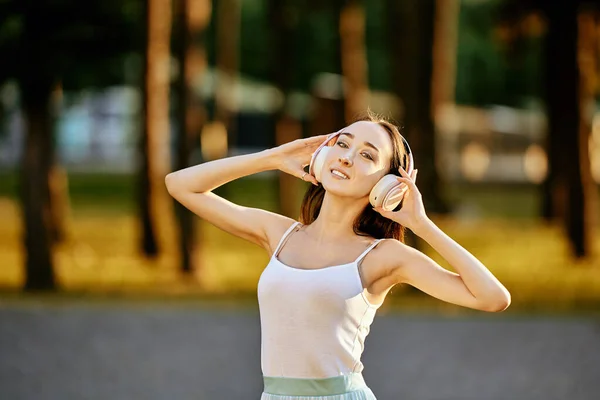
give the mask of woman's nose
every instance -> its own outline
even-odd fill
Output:
[[[351,159],[346,156],[341,156],[340,155],[339,160],[342,165],[349,166],[353,165]]]

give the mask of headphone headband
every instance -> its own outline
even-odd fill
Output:
[[[410,147],[407,140],[405,139],[403,135],[400,134],[401,137],[404,145],[407,158],[407,162],[405,163],[408,164],[402,167],[407,171],[407,173],[411,174],[413,167],[414,169],[414,161],[411,148]]]

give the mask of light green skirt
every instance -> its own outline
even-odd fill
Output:
[[[352,373],[352,374],[320,379],[310,379],[264,376],[264,390],[260,400],[371,400],[377,400],[371,390],[367,387],[361,373]]]

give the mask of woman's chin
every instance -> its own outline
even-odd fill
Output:
[[[362,193],[365,191],[359,191],[356,187],[352,187],[345,182],[337,182],[339,181],[332,182],[329,180],[324,180],[322,183],[323,187],[328,194],[336,197],[343,198],[359,200],[359,199],[367,197],[368,198],[369,193]]]
[[[352,189],[348,182],[346,182],[339,180],[328,178],[322,180],[322,184],[324,189],[331,194],[342,196],[348,196],[351,189]]]

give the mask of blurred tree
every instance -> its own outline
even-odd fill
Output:
[[[358,0],[347,0],[340,11],[340,45],[341,61],[344,84],[345,106],[345,119],[347,123],[364,113],[367,108],[369,92],[368,75],[368,64],[365,43],[365,33],[366,17],[363,2]]]
[[[592,113],[595,109],[594,103],[596,68],[586,68],[585,63],[598,58],[593,37],[585,27],[586,15],[591,12],[590,7],[598,7],[599,1],[563,1],[547,2],[539,0],[509,1],[503,10],[503,21],[508,22],[514,32],[509,38],[511,43],[518,51],[520,41],[526,38],[524,26],[526,16],[539,11],[545,16],[546,28],[544,55],[544,96],[548,126],[546,146],[549,163],[549,169],[546,179],[541,186],[542,196],[542,216],[548,220],[560,219],[563,223],[574,256],[579,258],[589,255],[595,211],[595,186],[593,182],[589,157],[589,142]]]
[[[216,56],[215,65],[217,73],[217,81],[215,89],[215,108],[213,118],[215,122],[227,135],[226,145],[222,150],[220,156],[226,156],[229,144],[235,142],[236,127],[231,114],[236,105],[237,99],[234,95],[239,79],[239,32],[241,8],[241,0],[219,0],[216,5]]]
[[[19,87],[23,90],[22,103],[23,112],[26,117],[26,134],[24,152],[22,157],[20,187],[22,209],[24,220],[25,270],[25,290],[41,290],[54,289],[56,284],[53,266],[52,249],[52,233],[50,203],[50,173],[54,150],[49,104],[54,82],[48,77],[41,76],[37,79],[24,77]]]
[[[488,0],[479,2],[472,2],[460,1],[459,9],[458,34],[458,42],[456,58],[459,67],[456,71],[456,103],[478,106],[487,106],[491,104],[505,104],[515,106],[511,101],[514,94],[507,94],[507,72],[506,64],[501,56],[500,46],[494,39],[494,16],[497,11],[499,0]]]
[[[458,67],[456,71],[456,97],[458,103],[482,106],[493,104],[503,104],[520,107],[528,104],[532,98],[539,96],[541,86],[536,82],[541,47],[538,39],[524,43],[525,50],[518,66],[506,63],[502,56],[501,43],[497,41],[494,19],[503,0],[469,1],[452,0],[436,2],[436,7],[450,9],[450,17],[444,15],[440,17],[442,21],[449,20],[456,22],[456,11],[458,11],[460,20],[456,27],[459,45],[455,57]],[[334,48],[339,37],[335,15],[335,1],[299,0],[285,0],[289,12],[287,18],[293,21],[295,26],[294,39],[289,45],[294,47],[295,61],[292,86],[296,90],[311,91],[315,77],[323,73],[337,73]],[[271,48],[262,44],[270,41],[271,23],[268,10],[269,1],[265,0],[244,1],[241,12],[240,51],[239,70],[242,75],[261,80],[271,80]],[[387,10],[387,0],[358,1],[367,14],[366,40],[367,44],[369,81],[371,89],[389,91],[391,87],[389,53],[384,44],[389,41],[382,22],[389,17]],[[214,53],[215,45],[209,40],[209,50]],[[344,0],[339,8],[348,3]]]
[[[157,225],[164,220],[164,212],[166,205],[166,190],[164,186],[164,177],[170,169],[169,114],[170,52],[171,17],[172,13],[170,0],[145,0],[146,42],[144,54],[143,107],[143,126],[140,142],[142,160],[139,173],[139,210],[141,234],[141,249],[144,256],[153,258],[159,255],[159,249],[157,235]]]
[[[275,145],[281,145],[302,137],[302,129],[301,122],[294,117],[291,109],[290,98],[297,61],[294,40],[299,18],[299,11],[292,0],[268,0],[268,16],[270,31],[271,65],[271,79],[283,95],[283,105],[273,114],[275,130]],[[298,214],[296,200],[299,196],[299,183],[297,178],[282,172],[278,172],[278,204],[279,212],[291,218],[296,218]]]
[[[388,34],[388,30],[385,23],[387,12],[385,0],[378,0],[365,2],[364,7],[366,15],[365,38],[365,45],[367,54],[368,66],[368,78],[370,90],[391,92],[391,67]]]
[[[435,121],[444,106],[450,104],[455,104],[456,100],[455,85],[456,87],[456,74],[458,27],[458,20],[460,5],[460,0],[445,0],[443,1],[436,1],[434,20],[434,33],[432,55],[433,53],[432,66],[432,77],[431,84],[432,88],[431,101],[431,108]]]
[[[196,146],[205,118],[205,111],[201,99],[194,95],[194,83],[202,76],[206,69],[206,53],[204,43],[204,37],[211,15],[211,0],[176,0],[176,13],[174,21],[174,47],[179,67],[175,89],[177,101],[177,148],[175,164],[176,170],[188,167],[193,150]],[[197,241],[195,237],[194,223],[195,219],[193,214],[179,203],[175,201],[175,211],[178,225],[180,253],[180,270],[185,273],[190,273],[199,269],[196,263],[197,257],[194,257]]]
[[[433,43],[434,37],[435,0],[409,0],[403,1],[387,0],[387,16],[388,42],[393,66],[392,78],[394,90],[401,100],[403,105],[402,120],[404,127],[403,133],[409,142],[414,153],[415,162],[419,171],[419,186],[427,209],[434,213],[446,213],[450,210],[442,196],[441,183],[435,162],[436,156],[435,137],[432,110]]]
[[[327,61],[320,64],[320,68],[314,70],[310,91],[314,99],[314,110],[309,130],[311,136],[331,133],[340,129],[347,123],[345,115],[345,96],[342,78],[342,55],[340,23],[341,13],[347,0],[333,0],[323,1],[309,0],[307,6],[311,11],[308,15],[318,21],[320,18],[331,29],[329,38],[326,30],[315,29],[311,34],[311,43],[315,43],[315,46],[310,46],[308,50],[318,57]],[[328,45],[321,48],[316,47],[320,41]]]
[[[53,254],[53,227],[51,191],[51,180],[55,155],[51,107],[51,100],[59,81],[65,89],[93,85],[107,85],[122,78],[122,54],[134,48],[135,30],[132,26],[137,6],[133,0],[119,1],[112,0],[90,3],[62,0],[40,2],[32,0],[2,0],[0,4],[0,53],[8,56],[0,64],[0,83],[12,79],[17,82],[21,93],[21,106],[25,119],[25,145],[22,158],[20,184],[20,198],[24,225],[23,229],[25,257],[25,290],[47,290],[56,288]]]
[[[272,74],[273,48],[269,45],[264,45],[272,41],[273,23],[281,24],[281,21],[272,21],[272,14],[271,0],[260,0],[244,1],[242,0],[242,4],[239,17],[239,55],[238,70],[240,75],[263,81],[272,81]],[[282,6],[292,13],[284,18],[289,21],[297,17],[298,6],[299,0],[282,0]]]
[[[458,7],[458,41],[456,57],[456,103],[482,107],[493,105],[506,105],[511,107],[526,108],[536,106],[541,95],[541,86],[539,80],[539,72],[542,46],[540,38],[535,35],[519,42],[519,50],[508,63],[503,53],[508,51],[514,53],[514,47],[507,49],[503,39],[509,32],[496,23],[502,8],[506,2],[502,0],[470,1],[451,0],[450,2],[437,2],[437,7],[450,8]],[[530,25],[535,31],[536,23]],[[446,19],[448,15],[443,15],[439,18]],[[451,10],[449,14],[453,14],[456,10]]]

